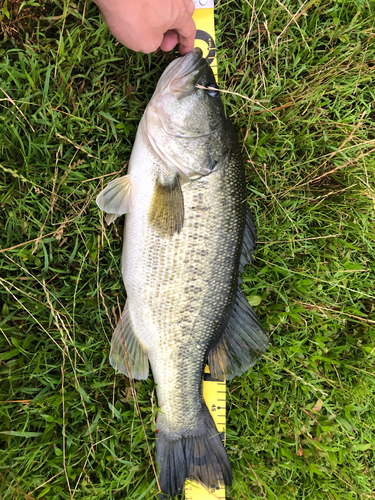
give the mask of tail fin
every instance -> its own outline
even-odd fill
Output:
[[[222,441],[214,422],[205,404],[204,405],[204,412],[202,416],[201,423],[195,435],[188,435],[173,439],[168,433],[161,429],[158,434],[158,438],[156,442],[157,458],[160,469],[159,482],[162,494],[158,495],[160,499],[165,499],[165,494],[173,498],[181,493],[186,479],[194,479],[202,483],[209,488],[215,488],[221,485],[232,485],[232,475],[230,463]]]

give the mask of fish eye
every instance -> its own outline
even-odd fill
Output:
[[[205,91],[211,97],[219,97],[220,93],[218,90],[214,90],[217,89],[218,89],[218,87],[216,83],[210,83],[206,84],[206,87],[211,87]]]

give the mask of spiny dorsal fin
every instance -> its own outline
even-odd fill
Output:
[[[244,270],[245,266],[250,262],[255,251],[256,243],[256,237],[257,239],[255,224],[251,213],[249,209],[247,209],[246,212],[245,228],[242,248],[240,260],[239,273],[239,282],[242,282],[240,277]]]
[[[127,175],[113,180],[108,185],[97,197],[96,202],[99,208],[108,214],[106,217],[107,224],[111,224],[116,218],[130,211],[131,205],[131,182],[129,176]]]
[[[167,236],[171,237],[174,233],[178,233],[182,230],[184,219],[184,204],[183,195],[180,184],[178,175],[175,174],[166,180],[158,178],[154,190],[149,211],[148,218],[149,222],[161,236]]]
[[[110,358],[109,359],[112,366],[121,373],[129,377],[128,367],[129,368],[132,379],[148,379],[149,368],[147,351],[143,347],[135,334],[131,320],[127,302],[126,304],[123,313],[113,333],[111,344]]]
[[[211,374],[215,378],[222,380],[229,380],[243,373],[253,366],[260,357],[268,348],[268,335],[260,323],[242,291],[238,288],[236,299],[232,313],[223,336],[219,344],[210,351],[208,357],[208,362]]]

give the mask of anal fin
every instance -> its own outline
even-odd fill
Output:
[[[232,311],[232,315],[229,320],[223,336],[219,343],[209,352],[208,359],[209,368],[212,376],[221,380],[229,380],[246,371],[255,364],[268,347],[268,335],[260,323],[242,291],[238,287],[236,300]]]
[[[131,320],[127,302],[126,304],[123,313],[113,333],[111,344],[111,348],[109,360],[112,366],[121,373],[134,379],[148,379],[149,367],[147,351],[143,347],[135,334]]]

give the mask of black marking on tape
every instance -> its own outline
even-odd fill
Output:
[[[215,58],[216,52],[216,47],[215,42],[213,38],[208,32],[201,30],[197,30],[196,33],[195,39],[204,41],[207,45],[208,47],[208,51],[209,51],[207,56],[206,59],[209,65],[211,65]]]
[[[219,380],[220,379],[213,378],[210,373],[204,373],[204,375],[203,380],[206,381],[218,382]]]

